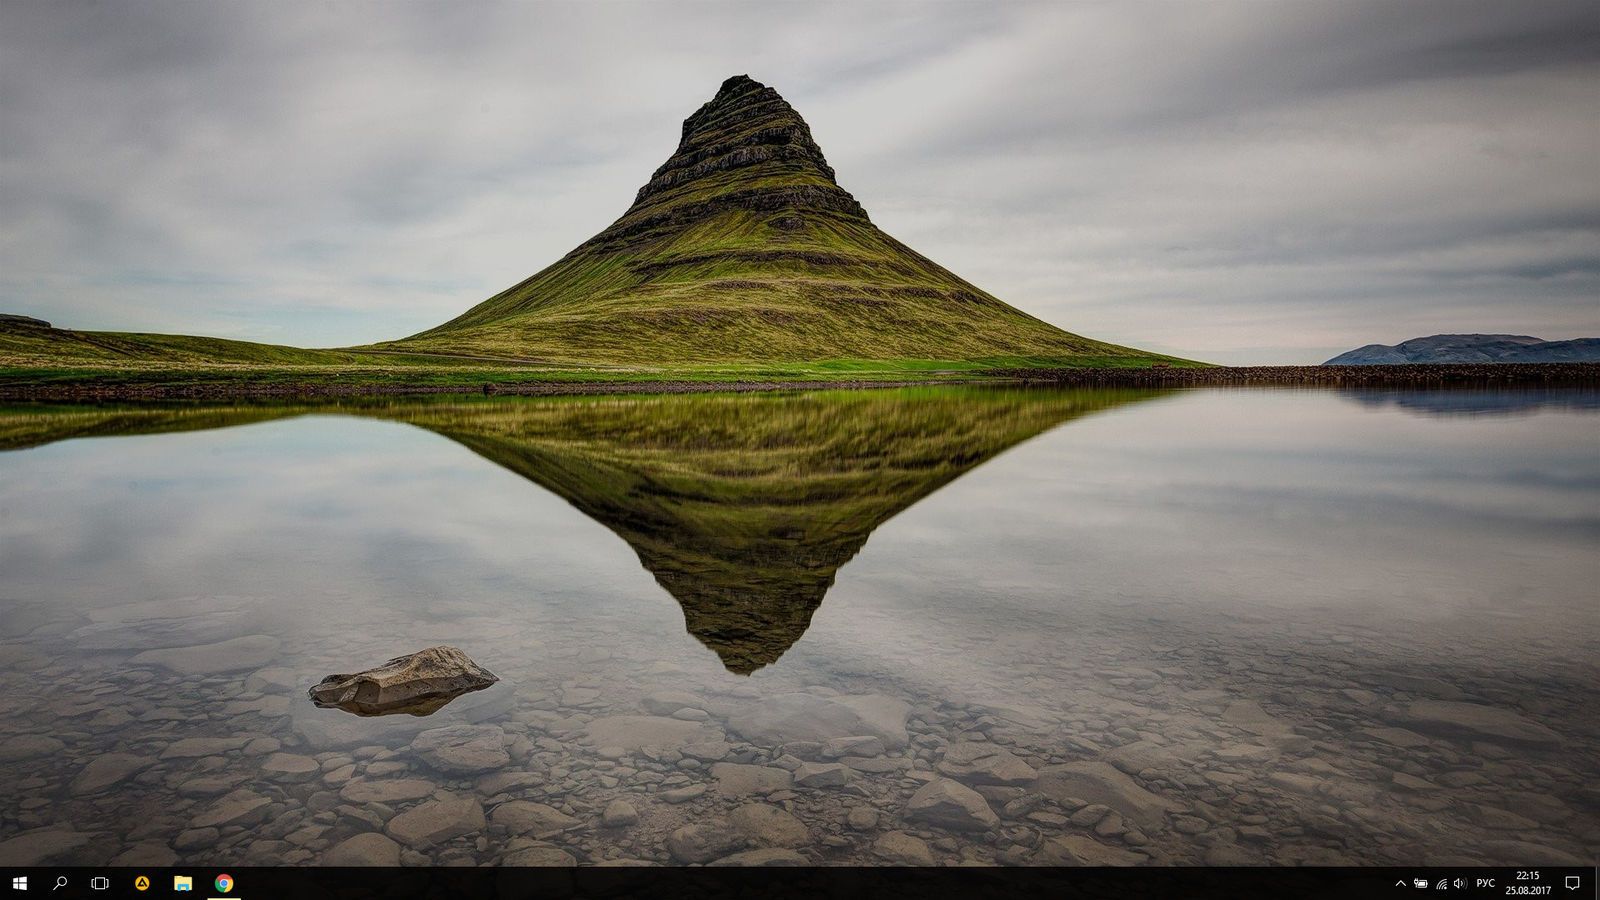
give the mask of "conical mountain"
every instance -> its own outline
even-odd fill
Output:
[[[390,349],[587,362],[656,364],[873,359],[967,360],[1052,359],[1078,363],[1159,357],[1069,334],[1001,302],[879,230],[856,199],[840,185],[802,117],[776,91],[742,75],[727,80],[713,99],[684,121],[679,149],[657,170],[622,217],[557,262],[434,329],[383,346]]]

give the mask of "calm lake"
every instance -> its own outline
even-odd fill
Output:
[[[1079,390],[922,388],[749,395],[429,399],[328,404],[0,407],[0,864],[486,864],[707,863],[1036,864],[1594,864],[1600,833],[1600,395],[1593,391]],[[360,716],[308,700],[311,685],[434,645],[456,646],[501,680],[426,715]]]

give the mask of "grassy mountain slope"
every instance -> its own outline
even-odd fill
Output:
[[[880,231],[853,197],[840,188],[802,118],[774,91],[741,75],[725,82],[716,97],[685,121],[679,149],[639,192],[633,206],[611,226],[544,270],[432,330],[378,347],[574,361],[659,364],[867,359],[1035,361],[1102,365],[1178,361],[1073,335],[1012,308]]]

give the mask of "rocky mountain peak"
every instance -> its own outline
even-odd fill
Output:
[[[631,212],[684,199],[701,199],[705,193],[719,194],[731,190],[768,190],[804,186],[821,188],[830,195],[825,205],[866,217],[851,197],[838,188],[835,175],[800,114],[774,90],[742,74],[725,80],[714,97],[684,120],[679,148],[638,192]]]

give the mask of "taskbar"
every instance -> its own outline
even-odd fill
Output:
[[[215,900],[361,900],[368,897],[386,900],[469,898],[473,900],[578,900],[610,898],[833,897],[868,898],[950,896],[1012,900],[1031,897],[1178,898],[1185,900],[1268,898],[1358,898],[1362,900],[1532,897],[1600,900],[1596,867],[1520,867],[1088,868],[875,868],[823,867],[772,869],[603,865],[572,868],[439,867],[435,868],[250,867],[149,869],[64,867],[18,867],[0,876],[10,880],[10,900],[89,898],[211,898]]]

